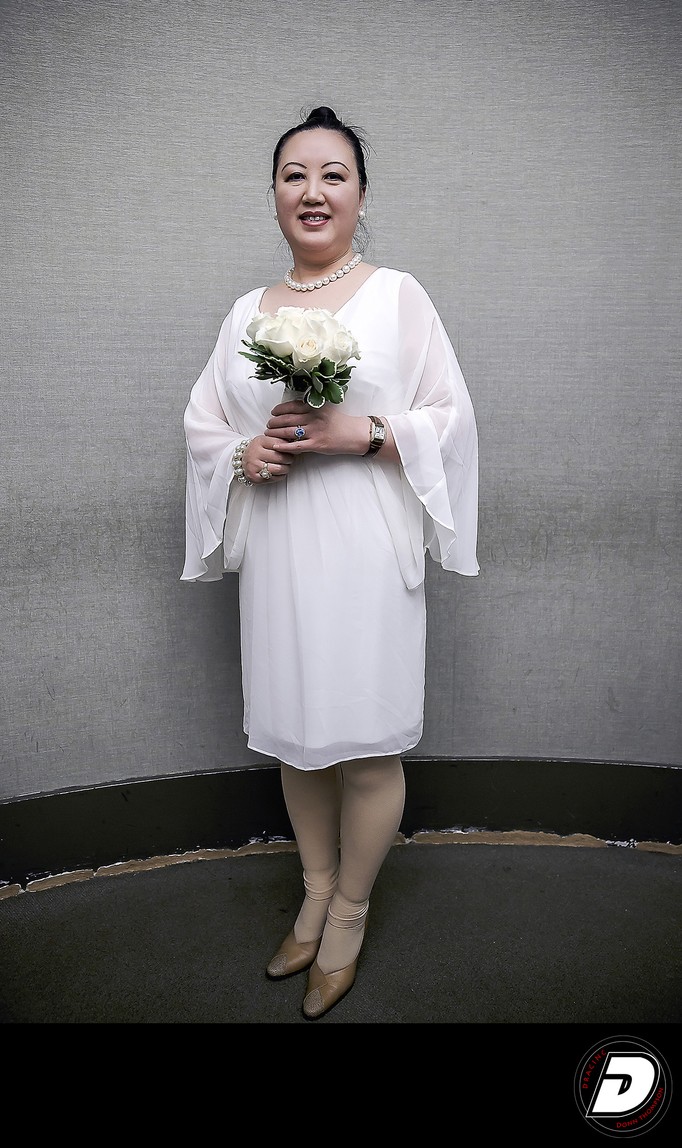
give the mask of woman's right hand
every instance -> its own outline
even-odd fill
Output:
[[[242,456],[242,464],[245,476],[255,485],[262,485],[286,479],[290,468],[294,460],[292,456],[287,456],[278,449],[279,444],[277,439],[264,434],[254,437],[249,443]],[[262,473],[267,470],[267,474]]]

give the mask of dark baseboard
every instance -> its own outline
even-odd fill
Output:
[[[41,795],[0,803],[0,888],[54,875],[206,849],[237,849],[251,843],[294,839],[281,792],[278,766],[178,776]],[[520,831],[568,836],[582,833],[610,843],[633,845],[642,841],[682,845],[682,767],[551,760],[500,759],[466,760],[406,758],[407,797],[401,831],[407,839],[422,831]]]

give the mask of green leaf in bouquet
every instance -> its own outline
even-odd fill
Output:
[[[323,358],[316,370],[320,375],[328,379],[334,378],[337,368],[335,363],[331,360]]]
[[[242,340],[243,345],[251,349],[247,351],[240,351],[239,354],[248,359],[260,365],[263,370],[268,370],[274,375],[280,377],[289,369],[286,363],[275,355],[264,346],[254,343],[248,343],[244,340]]]
[[[262,361],[262,357],[260,354],[252,353],[244,351],[240,351],[239,354],[251,361],[260,364]]]
[[[265,379],[273,382],[285,378],[285,373],[280,366],[272,363],[260,363],[256,370],[256,377],[260,379]]]
[[[334,380],[330,380],[325,387],[324,393],[327,400],[335,405],[344,401],[345,389]]]
[[[313,408],[320,408],[325,404],[325,399],[323,395],[319,393],[311,387],[311,388],[305,397],[306,402]]]

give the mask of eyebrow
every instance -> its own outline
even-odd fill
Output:
[[[336,164],[344,167],[347,171],[351,171],[346,164],[341,161],[329,161],[322,165],[323,168],[329,166]],[[294,164],[305,169],[307,165],[306,165],[298,161],[289,161],[282,167],[283,172],[287,166]]]

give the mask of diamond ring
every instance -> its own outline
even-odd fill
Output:
[[[303,426],[300,425],[295,428],[294,435],[296,439],[301,440],[305,438],[306,432]]]
[[[260,477],[264,480],[268,480],[272,477],[267,463],[265,463],[262,468],[259,472]]]

